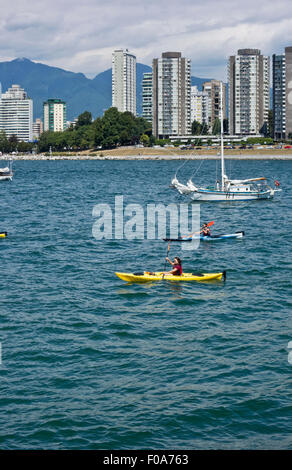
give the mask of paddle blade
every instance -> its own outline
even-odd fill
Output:
[[[212,226],[214,223],[214,221],[212,221],[208,223],[207,226],[208,227]]]

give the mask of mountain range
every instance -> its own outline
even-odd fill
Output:
[[[85,111],[90,111],[94,118],[103,115],[104,111],[110,107],[112,103],[112,70],[109,69],[96,75],[93,79],[88,78],[82,73],[76,73],[39,63],[34,62],[26,58],[20,58],[10,61],[0,62],[0,81],[3,93],[13,84],[18,84],[26,91],[29,97],[33,100],[34,118],[42,118],[43,112],[43,102],[50,98],[58,98],[67,102],[67,119],[71,121]],[[141,63],[137,63],[137,73],[136,77],[137,85],[137,114],[142,115],[142,84],[143,74],[152,70],[150,66]],[[197,85],[200,90],[203,83],[210,79],[191,76],[191,85]]]

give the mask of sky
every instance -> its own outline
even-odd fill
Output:
[[[292,0],[122,0],[30,0],[29,2],[0,0],[0,62],[22,57],[75,72],[82,72],[90,78],[111,67],[111,56],[113,49],[126,48],[137,57],[137,62],[151,65],[153,58],[160,57],[162,52],[171,51],[180,51],[183,56],[192,59],[192,74],[204,78],[227,79],[227,58],[241,48],[258,48],[265,55],[276,53],[283,53],[286,46],[292,46]]]

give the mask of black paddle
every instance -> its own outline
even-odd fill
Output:
[[[172,242],[183,242],[192,241],[192,239],[190,237],[195,234],[199,234],[201,232],[194,232],[187,235],[180,237],[176,239],[166,238],[162,239],[165,241]],[[207,226],[208,227],[212,226],[214,223],[214,221],[212,221],[208,223]]]
[[[182,239],[184,238],[180,237],[177,239],[166,238],[162,239],[165,241],[172,242],[191,242],[192,240],[191,238],[187,239]]]
[[[169,241],[168,246],[167,252],[164,265],[164,271],[165,273],[166,268],[166,264],[167,262],[166,258],[168,257],[168,254],[170,250],[170,243]],[[165,274],[163,273],[163,275],[162,279],[163,279]]]

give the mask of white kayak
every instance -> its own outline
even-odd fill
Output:
[[[241,239],[245,235],[245,231],[239,231],[232,234],[222,234],[206,236],[200,235],[195,235],[191,237],[187,238],[183,238],[181,237],[176,239],[166,238],[165,237],[164,241],[173,242],[189,242],[194,239],[199,239],[203,241],[215,241],[233,239]]]

